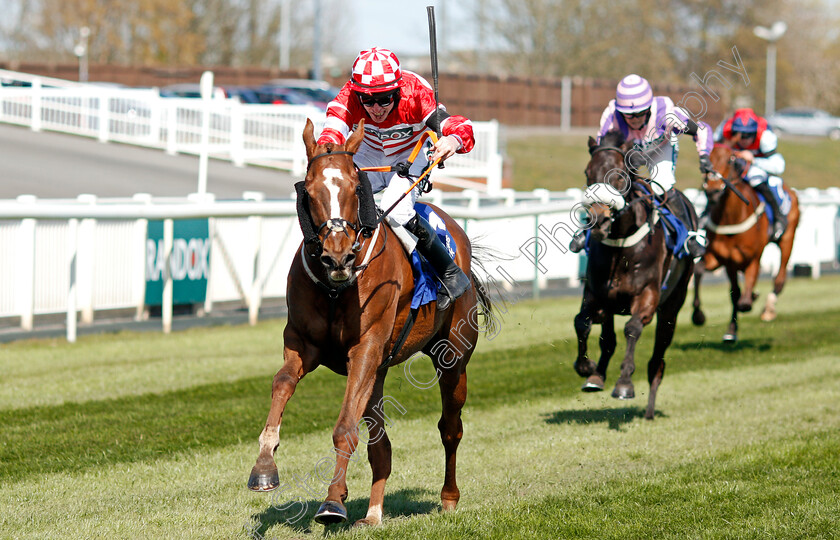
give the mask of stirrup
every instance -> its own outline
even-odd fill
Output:
[[[686,251],[692,258],[697,259],[704,256],[706,251],[707,243],[705,232],[705,230],[701,229],[697,231],[688,231],[688,236],[684,244],[684,247]]]

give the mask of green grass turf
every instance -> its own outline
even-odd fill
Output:
[[[589,159],[587,141],[589,135],[542,135],[510,139],[507,144],[507,158],[512,160],[512,188],[519,190],[530,190],[541,187],[552,191],[586,187],[584,172]],[[782,177],[788,185],[798,189],[813,187],[824,189],[830,187],[840,186],[840,142],[822,138],[790,138],[781,138],[778,151],[786,158],[786,171]],[[681,137],[676,175],[677,181],[676,187],[680,189],[701,188],[702,180],[698,168],[697,152],[690,137]]]
[[[756,313],[743,316],[739,345],[724,348],[719,342],[728,318],[727,296],[721,284],[706,288],[708,326],[696,329],[687,323],[688,309],[683,310],[657,405],[657,420],[648,423],[641,418],[647,390],[644,366],[652,345],[652,329],[646,329],[637,352],[636,401],[625,402],[578,392],[582,381],[571,369],[576,347],[570,322],[580,300],[523,301],[509,307],[500,336],[482,344],[470,363],[464,439],[459,456],[459,481],[463,496],[458,513],[438,513],[443,454],[435,426],[440,408],[437,389],[420,390],[409,385],[401,365],[391,370],[386,389],[408,412],[404,415],[391,411],[395,463],[386,498],[386,523],[371,536],[389,538],[636,538],[658,536],[677,538],[830,538],[838,519],[838,464],[835,451],[840,443],[840,343],[836,338],[840,312],[830,296],[840,280],[829,275],[819,281],[793,280],[780,298],[780,320],[770,325],[758,322]],[[256,439],[267,413],[271,376],[279,365],[280,320],[256,326],[197,329],[169,336],[130,334],[82,337],[75,346],[54,340],[13,343],[0,349],[3,389],[24,380],[17,400],[7,399],[0,411],[0,537],[245,537],[243,526],[248,522],[267,538],[311,537],[326,532],[355,538],[369,535],[337,528],[326,530],[310,521],[320,498],[296,486],[292,492],[307,501],[308,513],[292,527],[284,522],[289,516],[273,508],[271,495],[250,494],[244,486],[257,449]],[[277,458],[284,483],[308,477],[319,459],[329,455],[331,431],[343,393],[344,379],[321,368],[303,380],[286,411]],[[351,470],[349,509],[354,520],[364,515],[370,475],[363,451]],[[429,378],[429,362],[417,362],[414,376]],[[104,385],[96,370],[120,379],[118,385]],[[608,374],[614,383],[621,356],[616,356]],[[38,387],[57,397],[44,399]],[[596,347],[595,328],[589,347]]]

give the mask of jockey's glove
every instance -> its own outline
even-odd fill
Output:
[[[710,159],[709,155],[705,154],[701,154],[699,157],[699,164],[700,172],[704,174],[710,173],[714,173],[715,171]]]

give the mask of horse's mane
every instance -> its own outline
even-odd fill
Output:
[[[622,144],[624,144],[626,140],[623,134],[620,130],[611,130],[601,137],[598,147],[615,147],[620,148]]]

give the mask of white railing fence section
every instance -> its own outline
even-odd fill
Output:
[[[147,266],[146,239],[148,220],[165,220],[165,244],[172,253],[172,220],[209,217],[209,234],[212,239],[205,310],[211,311],[215,302],[238,302],[248,307],[251,324],[256,322],[263,298],[283,299],[290,265],[301,240],[294,200],[263,201],[257,193],[246,193],[247,200],[216,202],[211,197],[174,200],[154,199],[142,194],[132,199],[98,200],[89,195],[73,200],[36,200],[32,195],[0,202],[0,318],[32,330],[37,315],[67,313],[68,340],[75,340],[77,316],[83,323],[92,322],[95,313],[102,314],[114,309],[135,309],[138,316],[143,314]],[[576,286],[583,266],[582,257],[565,250],[575,223],[570,215],[581,196],[579,190],[551,193],[543,189],[526,193],[503,190],[495,197],[468,190],[458,193],[433,192],[432,200],[460,222],[472,239],[502,255],[486,264],[489,278],[506,287],[530,285],[534,297],[554,279]],[[799,192],[802,216],[789,266],[808,265],[814,278],[819,277],[821,264],[838,264],[838,210],[840,206],[840,189],[819,190],[810,189]],[[779,250],[772,245],[761,259],[764,272],[775,272],[779,265]],[[165,332],[171,327],[172,288],[164,288],[163,325]],[[688,189],[688,196],[702,209],[703,195]]]
[[[24,126],[36,131],[48,130],[94,138],[102,142],[117,142],[162,149],[169,153],[200,154],[204,112],[209,111],[209,156],[229,161],[239,166],[254,164],[287,170],[299,177],[305,172],[306,158],[301,136],[307,117],[320,129],[325,119],[324,111],[311,106],[243,104],[233,99],[161,98],[157,89],[114,88],[75,83],[61,86],[54,80],[20,76],[0,70],[0,79],[21,79],[32,86],[0,86],[0,122]],[[502,160],[499,150],[498,122],[473,122],[477,145],[471,153],[455,156],[447,160],[446,168],[436,174],[436,182],[497,192],[502,186]]]

